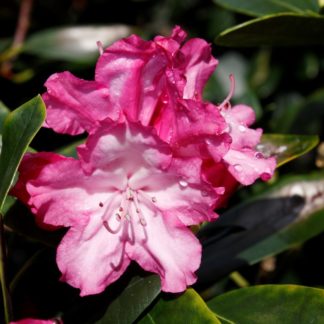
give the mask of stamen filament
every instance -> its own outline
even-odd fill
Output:
[[[122,224],[122,222],[119,222],[117,227],[116,229],[112,229],[109,224],[107,220],[103,221],[104,228],[105,227],[107,230],[109,232],[112,234],[115,234],[119,232],[121,228]]]
[[[222,103],[218,106],[219,109],[228,108],[230,107],[230,102],[229,102],[232,97],[234,93],[235,87],[235,80],[233,74],[231,74],[229,75],[230,83],[230,89],[229,93]]]

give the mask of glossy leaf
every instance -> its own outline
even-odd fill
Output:
[[[221,316],[223,323],[242,324],[264,324],[283,323],[287,324],[304,323],[322,323],[324,316],[324,290],[320,289],[294,285],[263,285],[239,289],[221,295],[209,301],[208,305],[217,315]]]
[[[324,45],[324,39],[322,36],[324,33],[324,17],[318,16],[308,16],[299,14],[287,13],[282,13],[254,19],[228,29],[221,33],[215,40],[216,44],[223,46],[243,47],[268,45],[273,46],[299,46],[320,45]]]
[[[77,146],[78,146],[84,143],[86,141],[83,139],[81,140],[79,140],[67,145],[62,147],[57,150],[56,149],[56,153],[61,154],[65,156],[76,158],[78,158],[77,153]]]
[[[138,323],[141,324],[164,324],[175,323],[179,324],[192,323],[216,323],[214,324],[221,323],[213,312],[208,307],[199,295],[192,289],[188,289],[186,292],[179,296],[167,298],[160,298],[158,302],[154,306]]]
[[[318,144],[319,140],[318,136],[306,135],[294,135],[272,134],[265,134],[262,136],[261,143],[256,148],[267,157],[271,156],[275,156],[277,160],[277,165],[278,167],[308,152],[312,149]]]
[[[160,292],[160,281],[159,276],[151,275],[147,277],[135,277],[122,292],[118,297],[111,302],[102,318],[95,324],[116,323],[125,324],[134,322],[146,308],[150,305]]]
[[[4,121],[7,116],[10,112],[9,108],[5,106],[3,102],[1,100],[0,103],[0,135],[2,132]],[[1,149],[1,145],[0,148]],[[0,151],[1,153],[1,150]]]
[[[279,0],[275,1],[271,0],[248,0],[250,1],[242,0],[214,0],[215,3],[220,5],[230,10],[252,16],[260,16],[278,13],[285,12],[289,12],[304,13],[313,12],[318,13],[320,8],[317,0]]]
[[[25,42],[23,51],[42,57],[49,59],[64,60],[75,62],[92,62],[99,56],[99,52],[96,42],[101,41],[104,46],[107,46],[120,38],[128,36],[131,32],[131,28],[125,25],[106,26],[80,26],[61,28],[57,28],[41,31],[33,35]]]
[[[298,244],[300,244],[324,231],[324,202],[323,198],[324,194],[324,173],[317,173],[307,180],[307,178],[298,177],[294,178],[289,182],[282,186],[276,186],[271,192],[266,195],[270,198],[274,198],[281,196],[299,196],[304,198],[305,204],[301,210],[300,210],[298,219],[287,227],[262,240],[249,248],[242,251],[237,257],[251,264],[253,264],[268,256],[274,255],[286,250]]]
[[[42,125],[45,118],[45,106],[40,96],[36,96],[36,97],[27,102],[20,107],[9,114],[6,119],[4,124],[2,138],[2,149],[0,159],[0,177],[1,181],[0,186],[0,210],[1,210],[5,199],[19,164],[25,151],[27,150],[28,146],[35,135]]]
[[[242,266],[255,263],[268,256],[282,252],[297,244],[300,244],[324,230],[323,214],[324,210],[324,173],[315,173],[315,175],[284,178],[278,185],[273,186],[271,190],[264,194],[229,210],[221,216],[217,222],[207,224],[200,230],[198,234],[203,246],[202,262],[198,272],[198,287],[202,289]]]

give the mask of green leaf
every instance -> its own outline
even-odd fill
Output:
[[[9,108],[6,106],[4,104],[1,100],[0,103],[0,135],[2,132],[4,121],[7,116],[10,112]],[[1,151],[1,145],[0,146],[0,153]],[[0,142],[1,143],[1,140]]]
[[[205,323],[203,324],[212,323],[221,323],[198,294],[192,289],[188,289],[185,293],[175,298],[161,298],[154,306],[138,323],[141,324],[166,324]]]
[[[105,26],[80,26],[60,28],[55,28],[41,31],[31,36],[24,44],[23,51],[32,54],[48,59],[63,60],[82,63],[93,62],[99,55],[98,48],[96,42],[101,41],[105,47],[106,46],[121,38],[128,36],[131,32],[131,27],[124,25],[110,25]]]
[[[222,323],[245,324],[267,324],[282,323],[286,324],[307,323],[322,323],[324,316],[324,290],[313,288],[294,285],[262,285],[239,289],[223,294],[214,298],[208,302],[208,306],[222,319]]]
[[[275,156],[277,160],[277,167],[278,167],[308,152],[312,149],[318,144],[319,140],[318,136],[314,135],[294,135],[272,134],[264,134],[261,139],[260,143],[256,148],[267,157],[271,156]]]
[[[324,212],[324,202],[323,198],[324,190],[324,172],[317,172],[312,175],[284,178],[265,193],[226,211],[217,222],[209,223],[202,227],[198,234],[203,246],[202,262],[198,272],[198,283],[200,288],[204,288],[219,279],[240,267],[253,264],[269,256],[275,255],[304,242],[324,230],[323,216]]]
[[[324,177],[324,173],[316,173],[309,177],[292,177],[290,181],[286,181],[279,185],[274,187],[270,192],[264,195],[270,199],[274,199],[285,196],[301,196],[305,201],[305,206],[299,211],[299,215],[296,221],[279,231],[262,240],[238,254],[238,258],[244,260],[250,264],[253,264],[269,256],[275,255],[288,249],[296,245],[300,244],[324,231],[324,203],[323,199]]]
[[[27,102],[20,107],[9,114],[6,119],[3,127],[2,144],[2,149],[0,159],[0,177],[1,181],[0,186],[0,211],[2,207],[19,164],[25,151],[33,138],[42,125],[45,118],[45,106],[40,96],[36,96],[36,97]]]
[[[144,278],[138,276],[132,279],[128,286],[126,287],[118,297],[111,302],[102,318],[95,324],[116,323],[122,324],[133,323],[139,316],[152,302],[157,296],[160,292],[160,280],[158,276],[152,275]]]
[[[60,148],[56,150],[56,153],[69,157],[78,158],[76,147],[77,149],[77,147],[85,142],[85,139],[81,139],[65,146],[61,147]]]
[[[303,13],[311,12],[318,13],[320,8],[317,0],[254,0],[214,0],[215,3],[228,9],[237,12],[252,16],[260,16],[267,15],[284,12],[288,12]]]
[[[215,40],[216,44],[223,46],[243,47],[268,45],[273,46],[297,46],[320,45],[324,45],[324,38],[322,37],[324,33],[324,17],[318,16],[311,16],[289,13],[282,13],[254,19],[228,29],[221,33]]]

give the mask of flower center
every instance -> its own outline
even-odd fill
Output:
[[[111,233],[115,234],[119,232],[121,228],[123,223],[126,221],[130,222],[132,220],[138,219],[140,223],[144,228],[147,224],[146,220],[141,209],[140,202],[144,204],[154,210],[158,208],[154,205],[157,201],[156,197],[150,197],[142,190],[134,190],[128,186],[127,186],[126,190],[121,192],[120,191],[116,192],[109,202],[105,210],[102,218],[104,227]],[[113,218],[114,216],[117,221],[117,226],[115,230],[109,223],[116,223]],[[119,205],[116,200],[121,194],[121,199]],[[104,205],[101,201],[98,206],[103,207]]]

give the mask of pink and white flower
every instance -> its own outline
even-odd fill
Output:
[[[205,83],[219,62],[211,54],[210,45],[204,40],[195,38],[185,42],[186,34],[180,27],[175,27],[170,37],[157,36],[153,41],[145,41],[135,35],[118,41],[106,49],[98,59],[94,81],[81,80],[66,72],[55,74],[46,81],[47,91],[43,96],[47,106],[47,118],[46,125],[56,131],[74,135],[86,131],[90,133],[95,130],[99,122],[108,117],[115,121],[122,121],[126,118],[131,121],[140,122],[143,126],[152,125],[161,139],[171,145],[174,155],[199,157],[204,161],[202,173],[212,185],[225,187],[224,197],[228,196],[238,184],[249,185],[259,178],[266,180],[271,178],[275,165],[274,158],[266,159],[255,150],[262,133],[262,129],[254,130],[248,127],[254,122],[255,116],[253,110],[245,105],[240,105],[230,108],[229,101],[235,86],[222,105],[216,106],[202,100],[202,93]],[[226,174],[221,177],[228,180],[222,183],[219,180],[219,170]]]
[[[79,159],[68,158],[52,153],[40,153],[26,155],[20,167],[20,177],[12,193],[29,205],[39,225],[45,228],[70,227],[58,248],[57,262],[62,274],[62,280],[81,290],[81,295],[98,293],[121,276],[133,259],[144,269],[159,274],[163,291],[180,292],[196,281],[195,272],[200,265],[201,245],[187,226],[215,219],[214,209],[220,207],[239,184],[249,185],[259,178],[266,180],[272,176],[275,166],[275,159],[266,159],[255,150],[262,133],[260,129],[254,130],[249,127],[254,121],[254,111],[245,105],[230,107],[229,102],[233,89],[223,103],[217,106],[202,100],[202,92],[205,84],[218,62],[211,54],[210,44],[200,39],[194,39],[184,42],[186,35],[182,28],[176,27],[170,37],[157,36],[153,41],[145,41],[134,35],[114,43],[101,54],[96,67],[95,80],[91,81],[82,80],[67,72],[54,74],[46,82],[47,91],[43,96],[47,109],[46,127],[53,128],[56,132],[74,135],[87,132],[89,136],[86,143],[78,148]]]
[[[181,292],[196,281],[195,271],[200,267],[201,247],[198,240],[187,226],[215,219],[217,216],[213,211],[219,195],[212,186],[202,180],[200,174],[201,160],[197,158],[173,158],[169,145],[159,139],[154,133],[154,129],[129,122],[116,124],[106,120],[89,138],[87,142],[78,148],[79,160],[68,158],[51,153],[40,153],[26,155],[20,167],[21,177],[13,192],[30,206],[39,222],[56,227],[61,226],[70,227],[59,246],[57,253],[57,264],[62,273],[62,280],[81,290],[81,296],[100,293],[111,283],[118,279],[128,266],[131,260],[135,260],[142,268],[160,275],[162,290],[172,292]],[[33,164],[37,166],[37,171],[32,174],[23,171]],[[19,188],[25,187],[25,192]]]

